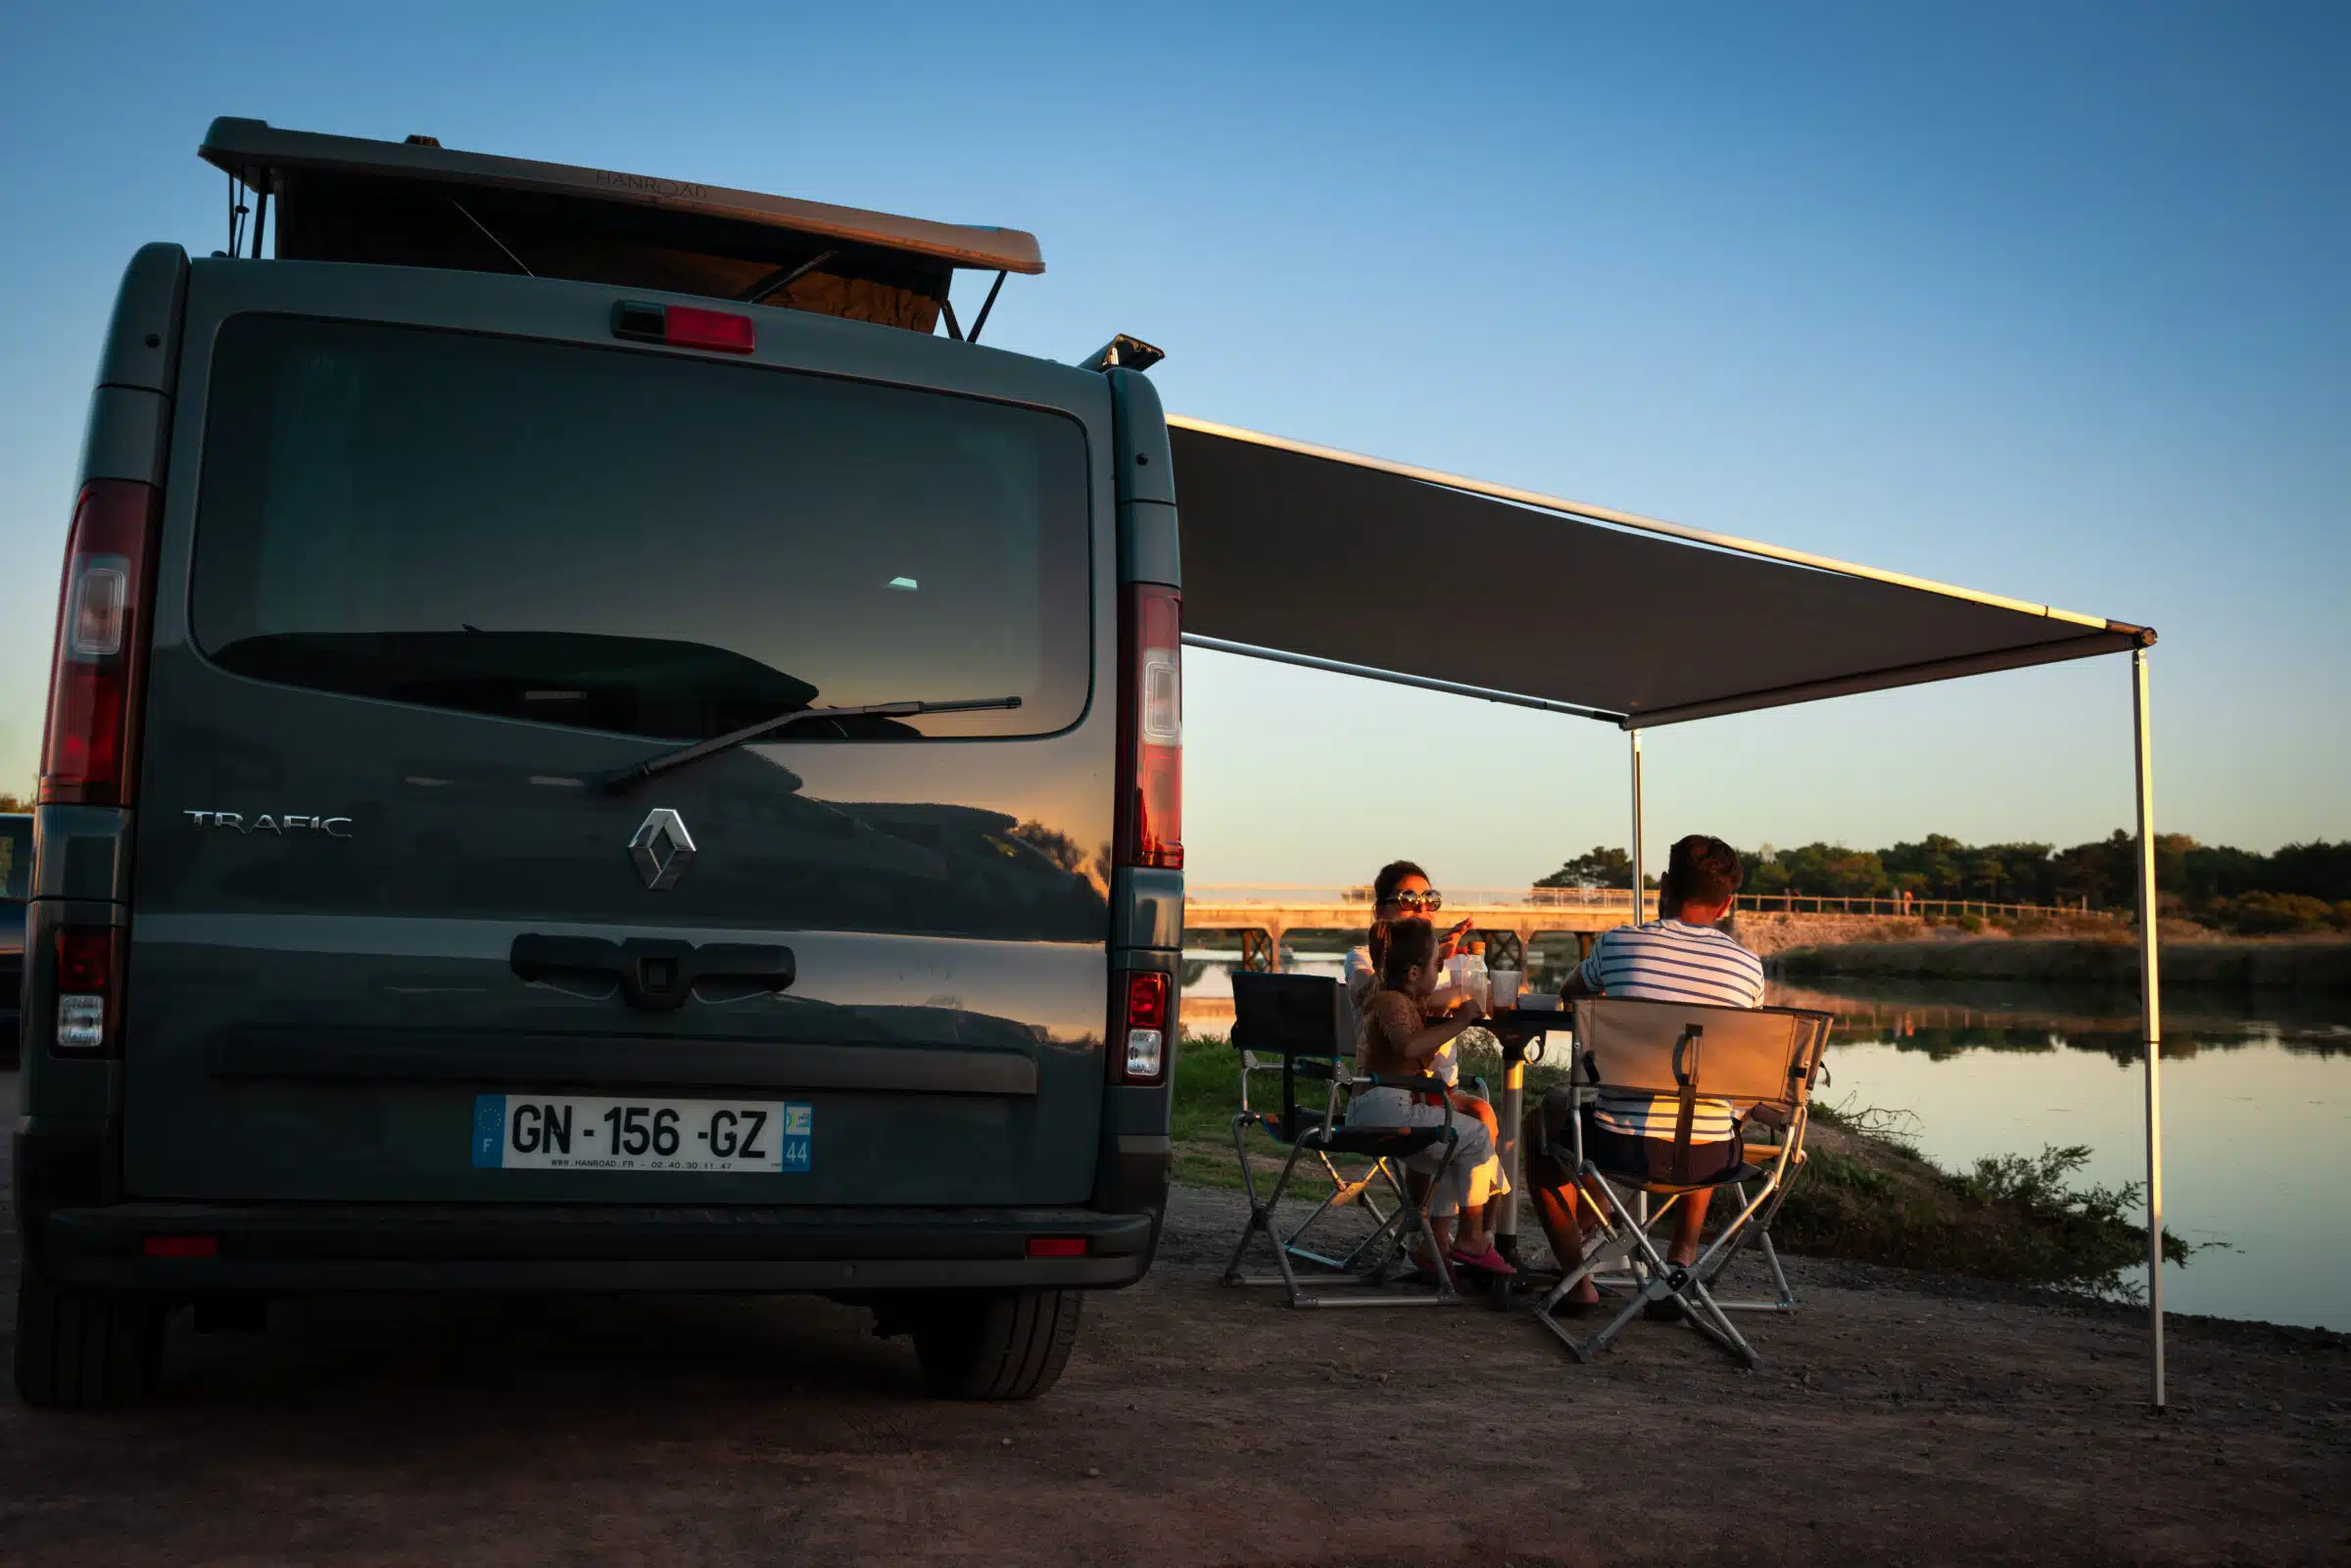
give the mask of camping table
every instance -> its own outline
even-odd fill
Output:
[[[1499,1039],[1505,1067],[1502,1100],[1496,1111],[1500,1128],[1498,1156],[1512,1190],[1504,1198],[1495,1228],[1497,1249],[1511,1262],[1517,1262],[1516,1221],[1521,1175],[1518,1145],[1523,1113],[1523,1095],[1528,1046],[1551,1031],[1567,1032],[1573,1015],[1563,1009],[1542,1010],[1513,1008],[1495,1011],[1479,1022]],[[1497,1293],[1497,1303],[1508,1301],[1508,1293]]]

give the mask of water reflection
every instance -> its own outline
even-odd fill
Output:
[[[1890,1040],[1899,1049],[1920,1051],[1937,1060],[1971,1049],[2035,1052],[2068,1049],[2102,1052],[2123,1063],[2140,1060],[2138,999],[2134,992],[2024,982],[1910,982],[1855,978],[1833,987],[1775,983],[1770,990],[1774,1004],[1824,1009],[1838,1015],[1834,1040]],[[2236,997],[2174,993],[2163,1008],[2164,1060],[2187,1060],[2202,1052],[2275,1046],[2290,1053],[2328,1056],[2351,1054],[2351,999],[2284,993]]]
[[[2346,1191],[2351,1191],[2351,998],[2274,993],[2173,993],[2164,1006],[2165,1178],[2168,1227],[2192,1243],[2220,1244],[2166,1271],[2166,1304],[2175,1310],[2341,1328],[2351,1323],[2351,1250],[2343,1247]],[[1849,1108],[1902,1113],[1925,1155],[1956,1169],[1988,1155],[2037,1153],[2047,1145],[2087,1144],[2094,1151],[2084,1179],[2110,1184],[2144,1179],[2144,1110],[2136,994],[2096,988],[2008,983],[1859,980],[1774,986],[1772,1001],[1836,1013],[1824,1100]]]

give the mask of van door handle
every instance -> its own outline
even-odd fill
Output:
[[[621,943],[602,938],[523,933],[513,940],[509,957],[510,969],[527,983],[556,973],[593,974],[613,977],[629,1007],[649,1011],[673,1011],[682,1006],[697,981],[722,978],[755,983],[770,991],[788,989],[797,977],[793,950],[780,945],[715,943],[700,946],[673,939],[631,938]]]

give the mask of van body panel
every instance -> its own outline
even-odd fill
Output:
[[[180,348],[180,316],[190,270],[189,259],[178,245],[159,242],[140,247],[125,269],[101,354],[96,384],[168,393],[175,387]]]
[[[169,400],[162,393],[135,388],[101,386],[94,391],[86,422],[80,464],[81,480],[118,479],[158,486],[164,483],[169,422]]]
[[[1114,810],[1117,544],[1110,398],[1102,378],[1026,357],[797,311],[736,308],[757,323],[756,352],[724,360],[729,375],[796,372],[870,400],[874,388],[961,399],[1067,424],[1083,455],[1080,668],[1067,723],[1040,735],[763,740],[611,792],[604,780],[679,740],[327,689],[232,671],[202,644],[208,440],[218,353],[253,316],[491,336],[521,348],[715,364],[719,358],[614,340],[613,304],[662,296],[541,279],[341,264],[204,261],[192,266],[157,580],[128,974],[122,1102],[122,1182],[132,1196],[162,1200],[887,1206],[1083,1204],[1098,1185],[1111,923],[1106,859]],[[222,1074],[221,1050],[255,1030],[316,1039],[322,1061],[342,1042],[465,1033],[590,1042],[637,1087],[665,1082],[664,1050],[843,1047],[1009,1054],[1027,1064],[1034,1093],[938,1093],[815,1087],[812,1167],[792,1174],[473,1169],[467,1159],[474,1093],[551,1092],[556,1080],[464,1082]],[[789,947],[797,976],[784,992],[708,985],[669,1012],[637,1008],[593,974],[524,980],[511,961],[524,935]],[[675,811],[693,837],[693,859],[675,885],[649,888],[629,845],[654,810]],[[782,528],[770,559],[710,559],[712,583],[771,582],[787,603],[800,541]],[[696,517],[644,516],[645,547],[695,556]],[[682,1073],[672,1098],[724,1088]],[[624,569],[608,579],[611,595],[646,592]]]

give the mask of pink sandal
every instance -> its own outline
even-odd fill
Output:
[[[1517,1271],[1490,1243],[1481,1253],[1471,1254],[1457,1247],[1449,1251],[1448,1256],[1451,1261],[1464,1267],[1499,1276],[1513,1276]]]

